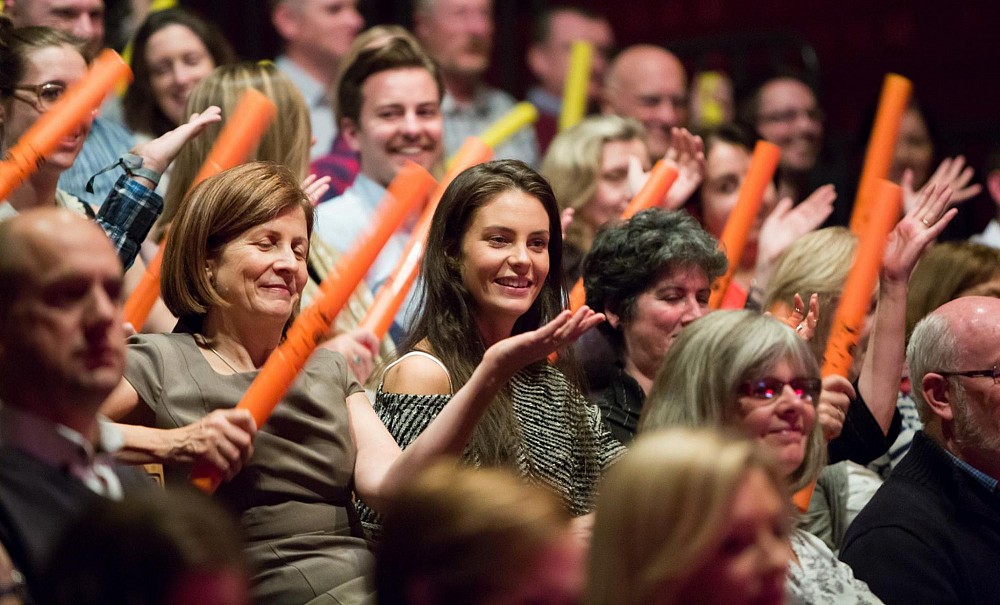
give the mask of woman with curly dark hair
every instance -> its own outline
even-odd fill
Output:
[[[688,324],[708,311],[708,301],[712,282],[726,271],[727,262],[716,241],[687,213],[650,209],[598,233],[582,268],[588,306],[606,313],[608,322],[598,328],[615,349],[610,358],[586,364],[588,382],[592,387],[600,379],[592,374],[612,366],[604,387],[590,392],[590,398],[598,404],[612,433],[625,444],[631,440],[646,396],[662,360],[673,341]]]

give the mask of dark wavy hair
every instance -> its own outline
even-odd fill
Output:
[[[187,28],[204,44],[216,67],[236,62],[236,54],[228,41],[215,26],[188,11],[177,7],[151,13],[135,33],[130,64],[135,78],[122,99],[123,120],[132,131],[158,137],[177,126],[165,115],[156,102],[151,86],[151,69],[146,60],[146,49],[151,36],[170,25],[180,25]]]
[[[547,181],[520,160],[497,160],[472,167],[459,174],[446,190],[434,215],[421,268],[422,286],[417,317],[400,349],[400,354],[410,351],[426,340],[432,351],[446,366],[456,391],[466,382],[483,357],[485,345],[476,323],[476,303],[463,283],[461,246],[463,237],[469,228],[477,211],[507,191],[521,191],[539,200],[548,215],[550,232],[548,248],[550,270],[537,297],[529,309],[514,324],[513,335],[536,329],[559,314],[563,308],[566,292],[562,271],[562,247],[561,226],[557,202]],[[482,462],[487,464],[507,462],[514,446],[510,439],[517,436],[504,429],[513,421],[510,393],[503,390],[478,427],[469,450]]]
[[[636,214],[631,219],[611,225],[598,233],[583,263],[583,275],[587,305],[600,313],[606,309],[618,315],[625,324],[633,319],[636,299],[661,276],[681,268],[696,267],[704,271],[710,284],[726,271],[728,264],[725,256],[718,248],[718,242],[684,211],[667,212],[661,209],[648,209]],[[621,345],[621,333],[606,322],[599,326],[617,345]]]

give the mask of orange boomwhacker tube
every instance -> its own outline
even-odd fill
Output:
[[[780,158],[780,149],[774,144],[762,140],[757,142],[751,160],[749,168],[739,192],[736,204],[727,221],[720,239],[720,247],[725,251],[728,262],[728,271],[713,284],[709,305],[713,309],[719,308],[735,272],[739,266],[749,233],[759,214],[763,196],[768,185],[772,180]]]
[[[491,160],[493,153],[492,149],[480,139],[476,137],[469,137],[455,155],[451,167],[433,192],[418,221],[399,261],[390,274],[389,278],[376,293],[374,300],[359,326],[370,330],[381,340],[386,334],[418,275],[425,245],[435,210],[444,192],[458,174],[470,167]]]
[[[862,234],[872,210],[878,180],[887,178],[892,162],[903,116],[909,103],[913,87],[911,81],[902,76],[890,73],[885,78],[874,123],[868,144],[850,225],[851,231],[856,235]]]
[[[104,50],[92,63],[86,76],[67,90],[64,96],[48,111],[43,113],[35,122],[5,154],[4,161],[0,163],[0,200],[4,200],[34,172],[45,158],[54,151],[61,141],[88,119],[93,111],[100,107],[107,95],[122,81],[131,80],[132,74],[128,65],[113,50]]]
[[[870,219],[861,235],[855,259],[844,285],[842,295],[834,317],[828,343],[825,351],[822,372],[823,377],[835,374],[847,377],[852,364],[854,348],[857,343],[865,316],[870,307],[872,293],[876,285],[888,236],[898,219],[902,205],[902,189],[898,186],[883,179],[877,182]]]
[[[255,89],[249,88],[243,94],[233,112],[220,132],[208,156],[189,187],[189,192],[207,178],[245,162],[255,150],[277,112],[277,107],[269,98]],[[169,234],[165,234],[157,252],[139,283],[127,300],[124,309],[124,318],[139,332],[142,328],[160,293],[161,266],[163,253]]]
[[[243,93],[231,116],[226,121],[226,126],[220,132],[200,170],[191,182],[191,190],[207,178],[245,162],[255,151],[268,127],[277,114],[277,107],[273,101],[256,89],[248,88]]]
[[[653,207],[661,203],[678,177],[678,170],[659,159],[653,167],[645,184],[627,205],[620,218],[625,221],[642,210]]]
[[[250,411],[258,427],[263,426],[319,343],[323,340],[336,317],[364,277],[388,240],[411,211],[426,198],[434,184],[434,179],[425,169],[412,162],[407,162],[390,184],[386,196],[380,204],[370,229],[355,240],[352,250],[342,256],[320,285],[317,300],[297,317],[288,331],[286,338],[269,357],[236,407]],[[213,467],[198,464],[192,473],[192,482],[201,489],[211,492],[219,485],[221,478]]]
[[[621,220],[627,220],[642,210],[655,206],[661,202],[678,177],[677,170],[660,159],[654,166],[645,184],[629,203],[620,216]],[[571,290],[569,300],[570,310],[574,312],[585,304],[585,290],[582,278],[580,278]]]

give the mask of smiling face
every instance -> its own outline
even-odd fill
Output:
[[[55,83],[68,86],[83,78],[87,72],[87,67],[83,58],[77,50],[67,45],[40,48],[29,53],[25,65],[26,69],[23,79],[16,85],[21,86],[37,86],[49,83]],[[9,112],[5,125],[5,143],[9,146],[18,140],[24,132],[34,124],[41,115],[43,109],[35,92],[28,90],[16,90],[9,102]],[[47,156],[45,164],[40,168],[40,172],[49,171],[61,172],[71,167],[82,147],[93,121],[92,115],[73,132],[59,143],[54,152]]]
[[[174,124],[180,124],[184,119],[185,108],[189,94],[197,84],[211,73],[215,66],[214,60],[202,40],[188,27],[175,23],[162,28],[149,37],[146,48],[145,59],[149,68],[151,89],[158,107]]]
[[[635,157],[648,170],[648,154],[644,142],[638,138],[625,141],[608,141],[602,146],[601,163],[596,190],[593,198],[578,211],[579,218],[596,230],[609,221],[619,218],[632,197],[628,176],[629,157]]]
[[[738,401],[744,427],[752,438],[760,440],[771,451],[784,475],[791,475],[802,463],[805,458],[808,440],[816,420],[815,401],[808,397],[796,395],[791,386],[785,385],[777,396],[769,399],[740,394]],[[786,383],[803,376],[798,375],[787,361],[782,360],[762,376],[751,379],[773,378]]]
[[[787,504],[766,474],[757,467],[749,471],[735,495],[722,532],[722,541],[714,552],[710,552],[678,594],[672,594],[663,603],[686,603],[696,605],[779,605],[784,602],[784,587],[787,568],[792,555],[790,540],[791,525]]]
[[[538,199],[523,191],[512,189],[502,193],[476,211],[461,243],[461,274],[464,285],[474,301],[477,322],[483,335],[497,334],[501,337],[509,336],[516,320],[531,307],[542,288],[549,273],[549,256],[550,220],[545,208]]]
[[[357,125],[347,117],[342,122],[342,131],[348,144],[360,154],[360,166],[362,172],[383,186],[388,185],[407,159],[429,169],[441,158],[442,121],[438,88],[431,74],[424,68],[414,67],[389,70],[376,73],[366,79],[361,89],[363,101]]]
[[[782,78],[766,83],[759,92],[759,111],[757,117],[757,129],[761,136],[781,148],[781,167],[796,174],[812,171],[817,161],[822,143],[823,131],[822,114],[815,96],[811,89],[803,83],[793,79]]]
[[[297,307],[301,293],[307,279],[308,234],[305,213],[300,206],[283,209],[273,220],[249,229],[233,240],[224,245],[216,257],[208,261],[208,269],[214,288],[229,306],[222,308],[212,308],[209,313],[237,314],[263,320],[269,319],[283,325]]]

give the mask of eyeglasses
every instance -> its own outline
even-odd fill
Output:
[[[748,381],[740,385],[739,390],[740,394],[760,399],[770,400],[779,397],[786,386],[790,386],[797,397],[811,401],[818,400],[822,387],[821,379],[811,378],[793,378],[789,383],[773,377],[766,377],[758,380]]]
[[[68,87],[62,82],[47,82],[39,85],[32,85],[20,86],[13,88],[17,90],[33,92],[36,98],[33,103],[22,98],[22,101],[29,102],[40,112],[48,111],[55,103],[61,99]]]
[[[825,114],[823,110],[819,108],[813,108],[809,109],[791,109],[770,113],[762,114],[758,117],[761,122],[774,123],[781,123],[785,124],[794,122],[800,117],[804,117],[811,121],[822,123],[825,119]]]
[[[992,377],[994,384],[1000,383],[1000,366],[995,366],[991,369],[983,370],[977,370],[948,372],[944,371],[937,373],[945,377],[953,376],[976,377]]]

